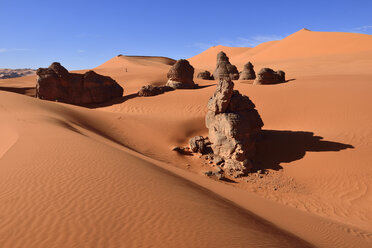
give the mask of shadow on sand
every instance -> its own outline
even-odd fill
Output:
[[[272,169],[277,170],[281,169],[280,163],[288,163],[303,158],[307,152],[335,152],[355,147],[351,146],[353,145],[323,140],[323,137],[318,136],[314,136],[314,133],[302,131],[286,131],[264,130],[257,136],[256,149],[257,149],[255,161],[258,166],[263,169]]]
[[[294,79],[290,79],[283,81],[285,82],[281,82],[273,84],[265,84],[268,85],[274,85],[285,84],[292,81],[293,81],[297,80],[293,78]],[[263,85],[265,85],[264,83]]]
[[[21,94],[30,96],[34,97],[36,92],[36,88],[34,87],[24,87],[20,88],[16,87],[0,87],[0,91],[6,91]]]
[[[297,79],[289,79],[284,82],[285,83],[296,80]]]
[[[294,79],[290,79],[283,81],[285,82],[281,82],[272,84],[259,84],[262,85],[274,85],[283,84],[287,83],[291,81],[295,81],[297,79],[292,78]],[[254,81],[256,80],[240,80],[240,83],[245,84],[250,84],[250,85],[254,84]]]
[[[104,103],[98,104],[93,104],[81,105],[81,106],[89,108],[95,108],[106,107],[118,104],[120,104],[126,101],[139,97],[138,93],[135,93],[121,97],[113,99]],[[194,89],[187,89],[190,90],[196,90],[205,88],[210,87],[215,85],[217,84],[211,84],[209,85],[205,85],[201,86],[197,85],[198,86]],[[145,98],[156,97],[154,96],[146,96],[148,97],[143,97]],[[167,94],[167,92],[163,92],[165,93],[158,94],[160,95]],[[177,91],[181,90],[185,90],[183,89],[177,89]],[[174,91],[176,90],[172,90],[170,91]]]
[[[116,98],[106,102],[98,104],[91,104],[81,105],[81,106],[89,108],[95,108],[106,107],[118,104],[120,104],[131,99],[138,97],[138,95],[137,93],[133,93],[133,94],[128,95]]]
[[[203,85],[202,86],[198,85],[197,85],[195,89],[201,89],[213,86],[217,85],[216,82],[215,84]]]

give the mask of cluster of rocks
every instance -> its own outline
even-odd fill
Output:
[[[71,73],[57,62],[53,62],[48,68],[39,68],[36,73],[37,74],[36,97],[42,99],[80,105],[83,104],[102,103],[117,97],[121,97],[123,94],[123,89],[116,81],[109,77],[97,74],[93,71],[89,71],[83,74]]]
[[[214,170],[209,170],[204,172],[205,175],[209,177],[215,178],[219,180],[226,180],[226,178],[224,174],[225,172],[222,168],[217,166]],[[213,158],[211,158],[210,162],[214,163],[213,162]],[[206,159],[209,159],[208,155],[207,157],[206,155]]]
[[[239,73],[236,67],[229,62],[229,59],[225,53],[222,50],[217,56],[217,65],[212,77],[208,71],[201,72],[198,74],[198,78],[207,79],[214,79],[218,80],[223,79],[238,80],[255,80],[253,84],[276,84],[285,82],[285,75],[284,71],[279,70],[275,71],[269,68],[262,68],[258,73],[257,78],[255,73],[253,63],[249,62],[245,64],[243,70]]]
[[[203,137],[197,136],[190,140],[190,146],[196,147],[192,151],[200,152],[207,149],[209,145],[214,157],[218,159],[225,172],[229,173],[235,177],[239,177],[246,174],[248,170],[252,167],[251,161],[255,154],[255,141],[256,137],[263,125],[262,119],[257,111],[253,102],[246,96],[240,94],[239,91],[233,89],[235,84],[229,79],[221,79],[218,84],[214,95],[209,99],[207,107],[208,109],[206,117],[206,126],[209,130],[208,139],[208,144]],[[200,148],[206,147],[206,149],[200,149]]]
[[[245,64],[243,70],[239,73],[236,67],[229,62],[229,58],[222,50],[217,56],[217,65],[213,75],[208,71],[203,71],[198,73],[197,78],[208,80],[247,80],[251,80],[255,79],[255,84],[273,84],[280,83],[285,81],[285,74],[282,70],[276,72],[268,68],[261,69],[256,79],[256,75],[253,64],[249,62]],[[159,86],[147,85],[142,87],[138,92],[138,96],[143,96],[145,97],[158,95],[176,89],[193,89],[197,87],[193,80],[194,69],[186,59],[180,59],[170,69],[167,75],[168,80],[165,86]]]
[[[240,72],[239,80],[251,80],[256,79],[256,75],[254,69],[253,69],[254,67],[251,62],[247,62],[249,63],[245,64],[242,72]]]
[[[216,80],[225,79],[227,78],[231,80],[238,80],[239,78],[239,73],[236,67],[229,62],[229,59],[226,54],[222,51],[217,55],[217,63],[216,68],[213,74],[214,79]]]
[[[260,84],[258,85],[267,84],[276,84],[285,82],[285,72],[280,70],[276,71],[273,70],[269,68],[262,68],[258,73],[256,80],[255,79],[254,84]]]

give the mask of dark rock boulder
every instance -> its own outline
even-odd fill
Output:
[[[285,82],[286,81],[285,76],[285,72],[281,70],[278,70],[277,72],[279,75],[281,82]]]
[[[245,64],[243,70],[240,74],[239,80],[252,80],[256,78],[256,76],[255,72],[253,68],[254,67],[251,62],[247,62],[249,63]]]
[[[200,78],[206,80],[211,80],[211,73],[208,71],[202,71],[204,72],[199,72],[197,76],[197,78]]]
[[[236,67],[229,62],[229,59],[225,53],[221,51],[217,56],[217,63],[216,68],[213,74],[214,79],[217,80],[223,79],[238,80],[239,78],[239,73]]]
[[[143,86],[138,92],[138,96],[146,97],[150,96],[154,96],[157,95],[162,94],[165,92],[171,91],[175,89],[169,86],[161,86],[145,85],[147,86]]]
[[[258,73],[256,80],[255,79],[254,84],[276,84],[285,82],[285,73],[282,71],[275,71],[269,68],[262,68]]]
[[[231,171],[241,171],[241,173],[234,174],[240,176],[246,173],[245,169],[251,165],[250,160],[255,156],[255,145],[256,137],[263,125],[261,118],[252,101],[246,96],[240,94],[238,90],[233,90],[234,85],[232,81],[227,79],[221,79],[218,84],[215,92],[208,102],[208,109],[206,117],[206,126],[209,131],[208,135],[213,153],[223,158]]]
[[[175,89],[192,89],[196,87],[196,86],[193,80],[194,70],[194,69],[187,60],[181,59],[176,62],[170,69],[168,73],[167,72],[168,81],[166,85]]]
[[[97,74],[93,71],[89,71],[84,74],[70,73],[62,66],[59,63],[55,62],[48,68],[39,68],[36,73],[37,73],[36,97],[42,99],[80,105],[85,104],[102,103],[117,97],[121,97],[123,94],[123,89],[116,81],[109,77]]]

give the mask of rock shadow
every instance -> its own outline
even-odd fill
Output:
[[[297,80],[293,78],[292,79],[288,79],[284,81],[272,84],[261,84],[264,85],[274,85],[285,84],[292,81],[293,81]]]
[[[355,148],[351,145],[337,142],[323,140],[323,137],[315,136],[313,132],[299,131],[287,131],[267,130],[263,130],[257,135],[256,150],[256,155],[254,160],[254,164],[261,169],[272,169],[277,170],[282,169],[279,163],[289,163],[303,158],[307,152],[335,152],[351,148]]]
[[[202,85],[202,86],[198,85],[194,88],[196,89],[201,89],[213,86],[217,85],[216,84],[215,82],[215,84]]]
[[[285,83],[296,80],[297,79],[287,79],[289,80],[285,80]]]
[[[106,107],[118,104],[120,104],[131,99],[138,97],[138,93],[134,93],[129,95],[128,95],[112,99],[112,100],[103,103],[97,104],[89,104],[81,105],[81,106],[89,108],[95,108]]]
[[[219,180],[222,181],[229,183],[235,183],[236,185],[237,182],[228,178],[224,177],[223,177]]]
[[[1,85],[0,90],[2,91],[6,91],[21,94],[25,95],[32,96],[34,97],[36,93],[36,88],[34,87],[19,87],[21,88],[15,87],[2,87]]]
[[[122,97],[116,98],[106,102],[98,104],[91,104],[79,105],[81,106],[89,108],[95,108],[106,107],[118,104],[120,104],[126,101],[139,97],[138,93],[132,93],[134,94],[127,95]],[[197,85],[196,88],[188,90],[195,90],[210,87],[215,85],[217,84],[212,84],[208,85],[205,85],[201,86]],[[147,97],[142,96],[140,97],[146,98],[158,96],[156,95],[152,96],[145,96]],[[163,93],[159,93],[158,95],[162,95],[168,93],[166,92],[161,92]],[[169,92],[177,90],[184,90],[182,89],[176,89],[169,91]]]

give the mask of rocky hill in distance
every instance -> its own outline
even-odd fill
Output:
[[[34,75],[36,72],[36,70],[27,68],[25,69],[0,69],[0,79],[14,78],[26,76],[30,75]]]

